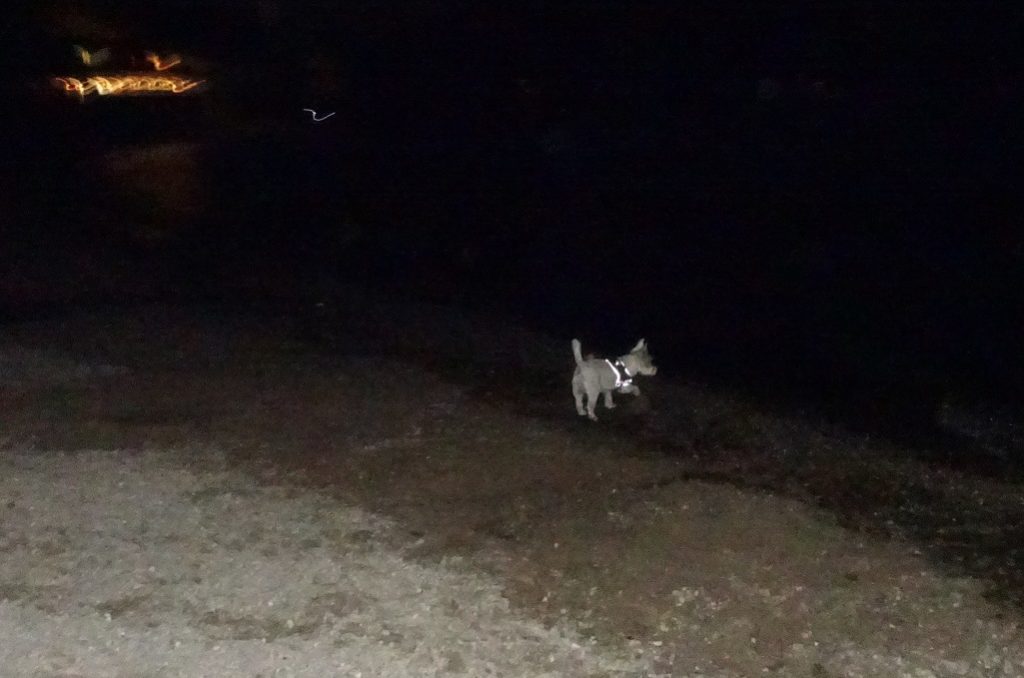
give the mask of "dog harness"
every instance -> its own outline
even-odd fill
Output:
[[[609,366],[615,375],[616,382],[615,384],[615,388],[622,388],[631,386],[633,379],[635,375],[631,375],[621,360],[616,360],[614,363],[610,360],[606,359],[605,361]],[[622,376],[625,375],[625,380]]]

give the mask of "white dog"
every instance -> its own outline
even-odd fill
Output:
[[[577,366],[572,379],[572,387],[577,411],[580,416],[588,416],[591,420],[596,421],[595,409],[599,395],[603,393],[606,408],[615,408],[611,392],[630,393],[635,396],[640,394],[640,389],[632,381],[637,375],[654,376],[657,372],[657,367],[653,363],[644,339],[640,339],[630,352],[614,360],[582,357],[580,340],[572,339],[572,348]],[[584,395],[586,395],[586,407],[584,407]]]

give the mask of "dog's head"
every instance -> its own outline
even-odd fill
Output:
[[[657,372],[657,367],[653,364],[653,360],[648,350],[645,339],[640,339],[630,352],[621,358],[626,368],[633,374],[639,374],[647,376],[654,376]]]

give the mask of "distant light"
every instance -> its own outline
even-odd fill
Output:
[[[146,60],[153,64],[155,71],[165,71],[181,63],[181,57],[173,54],[164,59],[152,52],[146,52]]]
[[[101,65],[111,57],[111,52],[110,48],[104,48],[91,52],[85,48],[79,45],[72,45],[80,60],[87,66],[93,67]]]
[[[58,77],[53,79],[54,85],[62,89],[70,95],[76,95],[82,98],[94,94],[101,96],[121,96],[163,94],[182,94],[188,92],[204,82],[203,80],[196,80],[175,76],[125,75],[123,76],[94,76],[83,79],[72,77]]]
[[[310,112],[312,116],[313,122],[320,122],[334,115],[335,115],[335,111],[318,118],[316,111],[312,109],[304,108],[303,111]]]

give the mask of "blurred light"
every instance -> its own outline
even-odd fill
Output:
[[[71,77],[58,77],[53,79],[54,85],[61,88],[69,94],[77,95],[82,98],[94,94],[101,96],[164,94],[180,94],[190,91],[204,81],[174,76],[126,75],[124,76],[94,76],[83,79]]]
[[[92,67],[101,65],[109,59],[111,55],[111,48],[105,48],[91,52],[79,45],[72,45],[83,64]]]
[[[153,64],[155,71],[165,71],[181,63],[181,57],[177,55],[169,55],[166,59],[162,59],[156,54],[152,52],[146,52],[146,60]]]
[[[320,122],[336,114],[334,112],[318,117],[316,112],[314,109],[304,108],[303,111],[310,112],[312,116],[313,122]]]

